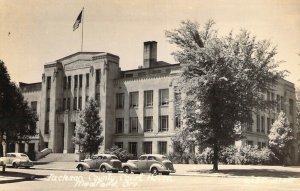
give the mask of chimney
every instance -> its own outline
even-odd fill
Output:
[[[150,68],[155,67],[155,65],[157,61],[157,42],[155,41],[146,41],[148,42],[144,42],[144,55],[143,60],[144,58],[143,64],[143,68]]]

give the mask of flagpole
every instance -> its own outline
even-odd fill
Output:
[[[83,32],[84,18],[84,8],[83,6],[82,13],[82,35],[81,48],[81,52],[83,52]]]

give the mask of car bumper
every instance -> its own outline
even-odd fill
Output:
[[[19,167],[33,167],[33,164],[29,163],[21,163],[20,162]]]
[[[123,171],[123,169],[121,168],[117,168],[113,167],[108,170],[115,171]]]

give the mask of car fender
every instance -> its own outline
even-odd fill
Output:
[[[100,168],[103,166],[105,166],[107,170],[111,170],[113,168],[112,165],[108,164],[110,163],[104,162],[100,165],[99,169]]]
[[[80,164],[81,165],[85,168],[83,169],[89,169],[90,167],[87,163],[81,162],[77,164],[76,168],[78,168]]]
[[[155,163],[150,166],[149,170],[150,172],[153,167],[154,167],[158,169],[158,171],[165,170],[166,169],[165,166],[159,163]]]
[[[128,167],[132,170],[137,170],[138,169],[136,164],[130,163],[122,163],[122,168],[127,167]]]
[[[20,161],[22,160],[18,159],[14,159],[11,164],[16,163],[16,164],[20,164]]]

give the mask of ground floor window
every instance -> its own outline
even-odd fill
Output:
[[[248,145],[253,146],[253,141],[249,140],[247,140],[246,143]]]
[[[116,133],[123,133],[124,131],[124,119],[122,118],[116,118]]]
[[[128,144],[129,148],[128,146],[129,149],[129,153],[134,154],[132,155],[137,156],[137,142],[129,142],[129,146]]]
[[[143,153],[146,154],[152,154],[152,142],[144,142],[143,145]]]
[[[114,143],[118,148],[122,148],[123,150],[123,142],[116,142]]]
[[[159,141],[161,142],[158,142],[158,153],[161,154],[166,154],[167,152],[167,142],[163,141]]]

